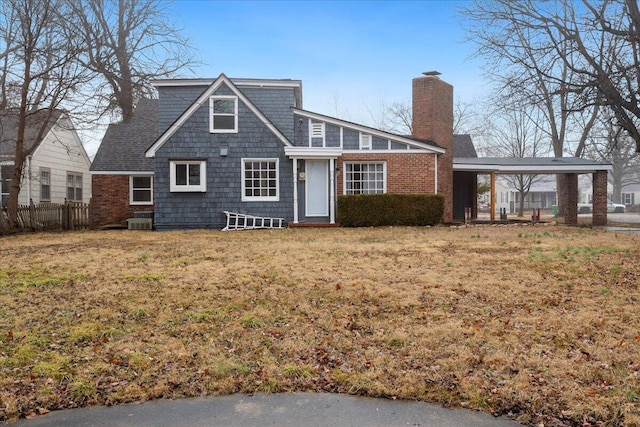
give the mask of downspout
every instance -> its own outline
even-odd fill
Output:
[[[329,161],[329,166],[330,172],[329,170],[330,180],[330,224],[335,224],[335,178],[334,176],[335,172],[335,164],[334,166],[335,159],[331,158]]]
[[[32,181],[31,174],[31,163],[32,157],[28,156],[26,160],[27,160],[27,199],[27,203],[30,204],[32,199],[31,194],[32,193],[31,188]]]
[[[434,194],[438,194],[438,154],[434,154],[434,171],[435,169],[434,178],[435,186],[434,190]]]
[[[294,209],[293,216],[293,224],[297,224],[299,220],[298,217],[298,199],[297,176],[297,158],[294,157],[293,160],[293,211]]]

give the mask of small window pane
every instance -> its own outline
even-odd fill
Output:
[[[235,116],[214,116],[214,128],[217,129],[227,130],[231,130],[235,129]]]
[[[133,177],[133,187],[136,188],[151,188],[151,177]]]
[[[235,114],[235,100],[231,99],[215,99],[214,102],[214,114]]]
[[[175,164],[176,172],[176,185],[187,185],[187,165],[185,164],[177,164],[176,166]]]
[[[190,164],[189,167],[189,185],[200,185],[200,164]]]

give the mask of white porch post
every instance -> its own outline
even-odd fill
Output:
[[[297,178],[297,158],[294,157],[293,160],[293,208],[294,212],[293,217],[293,223],[296,224],[299,222],[298,217],[298,201]]]
[[[335,179],[334,175],[335,171],[335,159],[331,158],[329,160],[329,165],[330,187],[330,223],[335,225],[335,213],[336,209],[335,206]]]

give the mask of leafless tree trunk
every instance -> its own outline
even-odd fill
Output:
[[[153,96],[154,92],[150,82],[155,79],[173,77],[180,71],[195,65],[188,41],[172,23],[166,9],[168,3],[157,0],[71,0],[74,6],[74,12],[79,19],[79,27],[75,30],[83,35],[85,42],[89,47],[87,54],[80,57],[82,64],[96,74],[101,82],[96,92],[102,99],[103,112],[117,111],[121,116],[122,122],[127,123],[132,119],[135,106],[139,98]]]
[[[490,156],[497,157],[523,158],[544,156],[548,151],[548,143],[547,138],[538,125],[542,113],[537,109],[525,106],[509,110],[505,109],[500,115],[494,115],[494,121],[490,127],[489,137],[493,143],[486,151]],[[516,175],[505,175],[504,180],[519,193],[520,203],[518,213],[519,218],[524,215],[524,199],[528,195],[533,184],[540,180],[539,176],[518,174]],[[533,116],[529,115],[529,111],[533,112]]]
[[[3,141],[3,143],[15,143],[14,168],[7,207],[10,226],[15,227],[17,223],[18,196],[26,162],[44,136],[54,115],[67,95],[78,90],[84,76],[74,59],[79,55],[81,47],[69,35],[60,23],[69,21],[68,9],[64,0],[3,0],[0,7],[3,22],[11,23],[0,28],[0,46],[5,46],[0,61],[3,67],[0,71],[2,87],[0,91],[3,97],[0,103],[4,108],[0,111],[5,122],[15,126],[15,141]]]
[[[530,105],[539,109],[543,115],[536,124],[548,135],[555,157],[561,157],[567,154],[580,157],[584,154],[585,142],[599,112],[599,93],[596,86],[585,87],[578,91],[572,84],[582,78],[577,64],[582,63],[571,40],[558,36],[558,29],[549,29],[545,16],[551,13],[558,22],[575,22],[573,2],[566,0],[559,0],[543,3],[528,0],[515,2],[508,0],[496,0],[489,2],[477,0],[473,7],[465,8],[462,12],[468,23],[466,27],[469,40],[477,45],[476,54],[486,60],[486,74],[496,83],[496,105]],[[598,32],[592,42],[600,47],[610,46],[608,38]],[[562,175],[558,175],[557,184],[560,195],[566,193],[562,191],[564,184]],[[563,216],[565,200],[559,197],[559,214]],[[604,66],[606,54],[595,61]]]
[[[640,85],[640,16],[637,0],[584,0],[580,3],[572,0],[554,0],[550,2],[498,0],[489,2],[477,0],[473,7],[465,8],[463,13],[470,21],[469,39],[478,43],[478,54],[489,59],[495,73],[501,75],[507,69],[537,77],[557,87],[548,94],[560,93],[569,96],[572,102],[566,106],[566,111],[584,111],[596,105],[607,106],[613,111],[619,126],[626,130],[635,142],[636,151],[640,151],[640,93],[636,90]]]
[[[626,140],[630,138],[622,128],[615,123],[615,119],[610,113],[603,116],[599,121],[587,145],[587,151],[589,156],[597,160],[611,163],[612,167],[612,171],[608,174],[609,181],[613,188],[612,201],[616,203],[621,203],[622,187],[627,184],[631,184],[640,183],[640,153],[635,152],[633,145]]]

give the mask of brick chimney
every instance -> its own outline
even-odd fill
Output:
[[[446,153],[438,156],[438,193],[445,196],[445,210],[443,222],[452,222],[453,218],[453,86],[443,81],[437,76],[441,73],[434,71],[424,72],[422,77],[414,78],[412,82],[413,87],[412,94],[412,137],[421,140],[428,140],[436,144],[440,147],[446,149]]]

